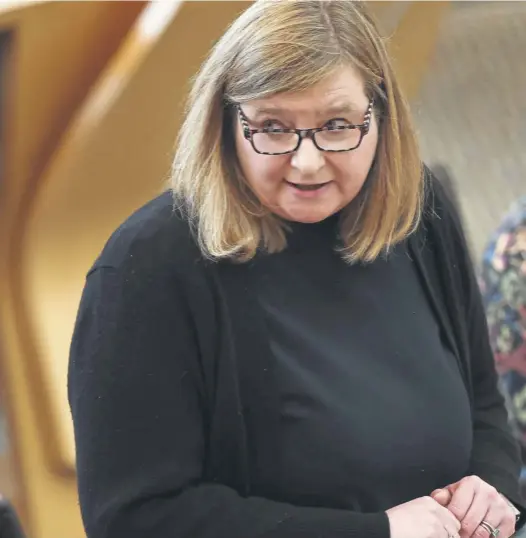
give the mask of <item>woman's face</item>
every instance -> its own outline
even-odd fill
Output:
[[[334,153],[319,150],[311,139],[304,137],[299,148],[295,153],[280,155],[262,155],[254,151],[250,141],[245,138],[240,120],[236,116],[236,149],[242,171],[248,183],[262,204],[284,219],[297,222],[312,223],[322,221],[350,203],[360,191],[366,179],[375,155],[379,130],[373,113],[369,131],[364,137],[359,147],[353,151]],[[347,67],[310,89],[300,92],[290,92],[244,103],[241,108],[252,130],[264,127],[308,129],[328,125],[362,124],[369,104],[361,77],[351,68]]]

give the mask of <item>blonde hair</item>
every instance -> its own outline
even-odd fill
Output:
[[[366,93],[375,100],[375,113],[379,122],[379,140],[375,158],[364,187],[350,207],[342,210],[340,234],[343,240],[342,255],[348,261],[371,261],[411,234],[419,222],[423,196],[422,165],[408,107],[395,76],[385,47],[374,22],[361,1],[336,0],[258,0],[239,16],[216,44],[196,77],[190,93],[185,120],[180,131],[171,179],[171,186],[176,200],[186,209],[188,217],[194,226],[200,247],[205,256],[215,259],[232,258],[242,261],[250,260],[261,246],[271,253],[286,247],[285,223],[263,207],[246,183],[239,166],[235,150],[232,104],[268,97],[282,92],[299,91],[313,86],[342,66],[352,66],[363,77]]]

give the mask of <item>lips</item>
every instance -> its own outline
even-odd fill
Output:
[[[289,185],[295,188],[300,191],[315,191],[323,187],[329,183],[331,182],[327,182],[310,184],[295,183],[287,181],[286,181]]]

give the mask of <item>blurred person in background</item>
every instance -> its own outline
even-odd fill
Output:
[[[521,502],[518,492],[519,457],[497,381],[480,294],[455,209],[432,174],[422,164],[409,112],[380,34],[362,2],[339,1],[258,2],[240,16],[214,47],[194,82],[175,158],[171,189],[142,207],[114,232],[88,274],[71,346],[69,392],[75,431],[80,504],[88,538],[510,538]]]
[[[483,257],[480,283],[487,315],[490,339],[494,352],[502,389],[507,401],[509,414],[513,428],[521,446],[523,458],[526,453],[526,196],[513,204],[488,243]]]

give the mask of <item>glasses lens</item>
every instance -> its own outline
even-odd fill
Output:
[[[266,153],[286,153],[292,151],[297,147],[299,134],[295,133],[267,132],[269,133],[254,133],[252,136],[254,146],[259,152]]]
[[[320,131],[315,133],[315,139],[318,146],[323,149],[330,151],[342,151],[354,149],[359,145],[361,137],[361,131],[357,128],[353,128],[351,129],[347,128],[345,129],[341,129]]]

